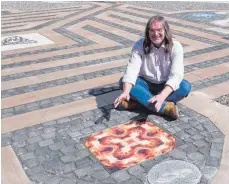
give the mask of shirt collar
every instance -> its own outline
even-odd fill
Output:
[[[166,47],[165,48],[165,43],[163,42],[160,48],[157,48],[158,49],[162,48],[161,47],[165,49]],[[151,49],[154,48],[156,48],[154,45],[155,44],[151,44]]]

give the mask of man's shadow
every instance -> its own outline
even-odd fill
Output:
[[[93,88],[89,90],[88,94],[96,97],[96,100],[98,108],[101,111],[102,115],[95,120],[95,124],[100,124],[105,122],[103,121],[110,121],[111,115],[111,110],[115,108],[114,107],[113,103],[109,105],[104,106],[103,102],[105,101],[101,100],[101,95],[107,95],[107,98],[108,96],[110,102],[114,102],[114,101],[121,93],[120,88],[117,86],[113,86],[115,87],[105,87]],[[135,109],[131,110],[117,110],[120,111],[127,111],[137,113],[139,114],[130,119],[131,121],[135,120],[142,121],[146,121],[149,115],[157,115],[157,114],[149,110],[145,107],[142,105],[138,103],[137,107]],[[163,117],[164,119],[168,121],[173,121],[171,118],[164,116]],[[108,94],[112,92],[116,92],[115,93],[114,95],[110,95]]]

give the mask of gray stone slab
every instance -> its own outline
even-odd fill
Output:
[[[5,139],[1,140],[1,146],[3,147],[11,144],[11,138],[3,138]]]
[[[217,171],[217,168],[215,167],[205,166],[202,171],[203,173],[203,177],[207,182],[208,180],[208,184],[209,182],[210,184],[213,179]]]
[[[36,156],[40,156],[43,155],[51,153],[50,152],[50,148],[49,150],[48,146],[44,147],[42,147],[36,148],[34,152]]]
[[[31,176],[42,175],[40,174],[45,174],[45,171],[43,167],[42,166],[38,166],[38,167],[33,168],[29,170],[27,170],[26,174],[27,172],[27,175]]]
[[[214,167],[218,168],[220,165],[220,159],[214,158],[216,157],[210,157],[210,155],[207,159],[206,165],[213,167]]]
[[[210,151],[210,156],[214,158],[214,157],[218,159],[221,159],[222,153],[221,151],[211,150]]]
[[[16,135],[12,136],[12,139],[13,141],[24,140],[28,139],[28,135],[26,134],[14,134]]]
[[[186,160],[187,158],[187,156],[185,152],[181,149],[174,148],[176,149],[171,150],[168,154],[174,158],[177,159]]]
[[[50,145],[54,143],[55,142],[51,139],[46,139],[48,140],[41,141],[39,142],[39,146],[42,147]]]
[[[95,124],[97,125],[93,125],[92,128],[94,131],[98,131],[108,128],[103,124]]]
[[[59,184],[62,180],[63,182],[63,178],[59,176],[54,176],[50,178],[44,183],[47,184]]]
[[[94,131],[91,127],[87,127],[89,128],[82,129],[80,132],[85,135],[87,135],[93,133]]]
[[[10,138],[14,135],[13,134],[12,132],[9,132],[1,134],[1,139]]]
[[[32,152],[28,153],[27,153],[20,155],[21,160],[26,161],[24,160],[34,159],[35,157],[34,153]]]
[[[71,146],[67,146],[61,149],[61,151],[63,154],[74,153],[78,150],[73,146],[75,145],[69,145]]]
[[[93,177],[99,180],[103,180],[102,181],[109,177],[111,175],[104,169],[96,171],[91,174],[92,176]]]
[[[88,127],[90,127],[96,124],[95,123],[94,121],[87,121],[83,123],[83,126],[87,128]]]
[[[210,141],[213,143],[223,143],[224,142],[224,138],[214,138]]]
[[[224,134],[220,131],[214,131],[216,132],[211,132],[211,136],[215,139],[216,138],[224,138]]]
[[[188,154],[191,153],[196,152],[198,149],[198,147],[191,143],[190,143],[186,144],[186,145],[182,150]]]
[[[128,169],[129,174],[130,174],[136,177],[141,180],[143,179],[143,175],[145,175],[142,173],[146,173],[145,169],[142,169],[144,168],[139,165],[136,165],[131,167]]]
[[[23,163],[23,168],[25,168],[25,167],[30,169],[36,167],[40,165],[40,163],[35,159],[30,159],[28,160],[24,160]]]
[[[75,164],[77,168],[81,168],[87,166],[89,166],[93,164],[92,160],[88,157],[86,157],[80,160],[77,160],[75,163]]]
[[[176,136],[183,140],[188,138],[191,136],[189,134],[184,131],[179,131],[181,132],[178,132],[174,135]]]
[[[62,173],[63,167],[62,169],[63,165],[59,158],[53,158],[55,159],[48,160],[42,164],[43,166],[43,167],[47,173],[52,174],[59,175],[63,173],[63,171]]]
[[[64,180],[59,183],[61,184],[76,184],[76,181],[75,180],[66,178],[65,180],[64,178]]]
[[[80,178],[84,177],[86,175],[91,175],[93,172],[93,170],[91,166],[89,166],[82,168],[78,169],[77,168],[74,172],[77,177]]]
[[[69,132],[67,133],[73,138],[77,137],[82,135],[81,132],[80,132],[76,130],[77,131]]]
[[[200,160],[204,159],[204,155],[199,152],[194,152],[187,155],[191,160]]]
[[[27,152],[32,152],[36,150],[38,147],[39,149],[39,147],[38,143],[34,143],[36,144],[30,144],[25,146],[25,148],[29,151]]]
[[[206,156],[206,157],[209,156],[210,150],[210,145],[205,147],[199,148],[199,152],[200,152]]]
[[[28,152],[25,148],[21,148],[13,150],[19,155],[24,154]]]
[[[127,171],[123,170],[116,172],[112,175],[112,179],[113,177],[119,184],[119,182],[123,182],[129,180],[131,178],[129,174],[128,175]]]
[[[42,140],[43,139],[39,136],[35,136],[37,137],[32,137],[27,139],[27,141],[29,144],[33,144],[38,142]]]
[[[204,140],[200,140],[193,142],[193,144],[200,148],[201,147],[205,147],[209,145],[209,143],[208,143]]]
[[[44,133],[49,133],[55,131],[57,129],[53,126],[49,126],[51,127],[46,127],[43,129]]]
[[[41,135],[43,139],[48,139],[53,138],[58,134],[55,132],[52,132],[44,134]]]
[[[77,161],[78,159],[76,156],[72,155],[65,155],[67,156],[60,157],[61,161],[65,163],[68,163]]]
[[[67,173],[71,174],[75,169],[76,168],[73,162],[69,164],[65,164],[62,169],[63,171],[63,173]]]
[[[34,181],[36,182],[34,183],[43,183],[49,179],[50,177],[50,175],[48,174],[41,174],[39,175],[34,175],[30,178]]]
[[[57,120],[57,124],[59,124],[66,123],[70,121],[70,118],[66,117],[64,118],[60,118],[62,119]]]
[[[116,184],[117,183],[116,180],[115,181],[112,177],[108,176],[110,177],[106,178],[105,183],[108,184]]]
[[[17,141],[12,143],[13,148],[20,148],[26,146],[26,141],[24,140],[19,140]]]
[[[60,149],[64,147],[65,145],[62,141],[61,142],[57,142],[51,145],[49,145],[50,150],[55,151]]]
[[[211,145],[211,149],[214,150],[223,150],[223,145],[225,144],[221,143],[212,143]]]
[[[78,159],[82,159],[90,155],[90,152],[89,151],[84,149],[85,150],[79,150],[76,154],[76,155]]]
[[[35,130],[37,131],[32,131],[30,132],[29,130],[28,135],[30,137],[40,136],[39,135],[43,134],[43,130]]]

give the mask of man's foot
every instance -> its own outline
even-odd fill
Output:
[[[137,104],[137,102],[131,99],[129,101],[123,100],[122,100],[116,108],[118,110],[134,110],[136,108]]]
[[[167,103],[161,113],[164,115],[165,115],[174,119],[180,118],[179,117],[178,107],[172,102],[167,102]]]

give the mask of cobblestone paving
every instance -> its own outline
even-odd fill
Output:
[[[145,23],[153,14],[161,14],[168,18],[174,36],[180,39],[185,51],[185,77],[191,74],[198,78],[191,79],[192,92],[229,81],[229,57],[228,52],[229,48],[228,35],[221,31],[207,29],[208,25],[228,31],[228,25],[217,24],[212,21],[227,20],[229,4],[225,3],[169,2],[120,2],[65,2],[61,3],[35,2],[2,2],[2,36],[32,33],[37,32],[52,40],[56,44],[2,52],[2,128],[2,148],[8,146],[12,147],[25,173],[33,183],[46,184],[87,184],[92,183],[105,184],[144,184],[148,171],[155,165],[163,161],[173,159],[183,160],[194,164],[200,169],[202,176],[200,184],[210,183],[215,175],[221,161],[225,135],[207,118],[179,103],[180,117],[177,121],[171,121],[164,117],[160,117],[143,110],[138,112],[118,111],[113,108],[112,102],[105,100],[106,104],[101,102],[101,98],[105,96],[112,98],[112,94],[120,91],[117,80],[112,80],[114,76],[121,76],[125,69],[133,43],[143,36]],[[176,147],[170,152],[145,161],[132,167],[121,170],[110,175],[88,150],[83,145],[83,140],[88,136],[101,130],[127,122],[137,118],[146,118],[174,136],[176,140]],[[228,107],[228,94],[214,100]],[[206,16],[202,18],[192,15],[196,9],[204,15],[209,12],[214,18],[210,19]],[[220,66],[226,70],[212,73],[211,68]],[[44,121],[36,120],[38,112]],[[93,88],[87,82],[94,79]],[[90,66],[97,66],[96,70],[90,71]],[[71,69],[78,69],[83,71],[73,73]],[[92,103],[101,103],[98,107],[94,107]],[[14,128],[23,122],[22,128]],[[125,65],[116,65],[125,60]],[[101,80],[109,82],[100,84]],[[89,101],[88,107],[83,103]],[[45,93],[46,89],[53,92]],[[181,12],[173,12],[178,10],[185,10]],[[23,117],[33,117],[27,120]],[[79,102],[78,106],[71,105]],[[82,89],[82,83],[86,86]],[[74,91],[71,85],[75,85]],[[69,115],[58,115],[63,113]]]
[[[225,95],[220,97],[214,100],[216,101],[217,102],[218,102],[223,105],[229,106],[229,95]]]
[[[122,112],[112,109],[112,106],[106,106],[101,109],[99,109],[58,119],[39,125],[26,128],[8,133],[2,134],[2,146],[11,145],[16,153],[21,162],[23,167],[30,179],[36,183],[52,183],[53,179],[60,181],[67,179],[72,182],[83,183],[81,182],[89,183],[93,181],[100,183],[130,183],[134,180],[138,183],[142,183],[147,173],[152,166],[164,160],[175,159],[183,160],[197,165],[203,173],[210,168],[214,171],[219,167],[223,146],[224,136],[220,130],[208,119],[189,109],[179,104],[181,119],[174,121],[168,121],[163,118],[150,114],[147,118],[146,114],[123,111]],[[147,160],[135,166],[122,170],[111,175],[102,167],[94,157],[83,145],[81,140],[89,135],[109,127],[124,123],[132,119],[137,119],[142,117],[146,118],[175,136],[176,140],[176,146],[171,152],[164,154],[153,159]],[[205,183],[214,176],[214,172],[203,175],[202,182]],[[95,124],[95,120],[102,119],[99,124]],[[108,116],[108,120],[104,119]]]

